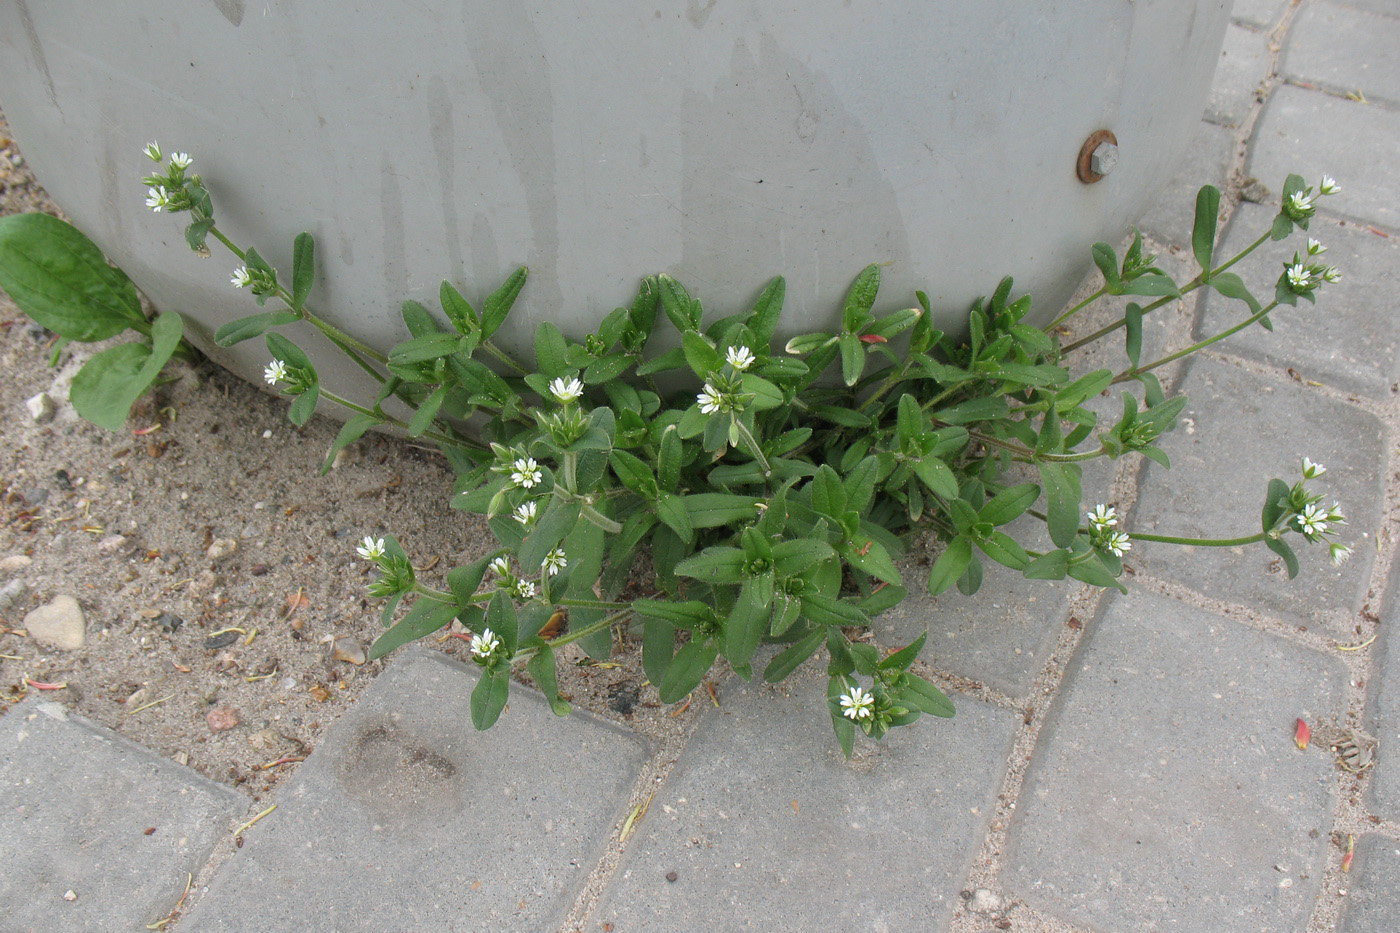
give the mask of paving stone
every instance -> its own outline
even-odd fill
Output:
[[[1290,5],[1290,0],[1235,0],[1231,14],[1233,20],[1263,29],[1269,29],[1276,25]]]
[[[1173,464],[1170,471],[1149,463],[1142,480],[1139,503],[1125,530],[1173,536],[1228,538],[1257,533],[1267,482],[1276,477],[1290,484],[1300,478],[1303,455],[1328,468],[1328,473],[1309,487],[1327,494],[1324,504],[1339,500],[1349,521],[1340,538],[1354,546],[1354,556],[1339,568],[1331,565],[1325,545],[1309,544],[1299,533],[1286,536],[1298,555],[1302,570],[1294,580],[1287,580],[1281,560],[1261,544],[1228,548],[1139,543],[1130,562],[1156,577],[1181,583],[1212,598],[1226,600],[1302,624],[1324,623],[1339,635],[1352,634],[1374,556],[1374,532],[1380,527],[1381,487],[1385,460],[1380,422],[1366,412],[1294,383],[1275,383],[1213,359],[1194,359],[1180,388],[1189,400],[1176,429],[1159,442]]]
[[[1358,842],[1342,919],[1338,927],[1338,933],[1393,933],[1400,928],[1400,843],[1379,836],[1367,836]]]
[[[1376,753],[1376,766],[1369,782],[1369,803],[1373,813],[1392,820],[1400,819],[1400,637],[1394,630],[1400,622],[1400,594],[1392,587],[1381,621],[1377,663],[1378,676],[1373,676],[1369,685],[1373,693],[1373,701],[1368,704],[1368,721],[1366,729],[1380,741]]]
[[[1400,17],[1400,0],[1348,0],[1348,6],[1394,17]]]
[[[247,809],[248,801],[243,795],[144,749],[116,734],[67,711],[59,704],[33,697],[15,706],[0,721],[0,881],[1,928],[7,931],[131,931],[164,918],[181,898],[188,873],[197,873],[220,838]]]
[[[278,810],[245,832],[246,844],[222,868],[181,928],[201,931],[289,930],[313,927],[347,933],[392,929],[399,931],[547,930],[559,926],[623,810],[647,751],[636,737],[579,711],[558,719],[536,692],[513,686],[509,707],[493,730],[477,733],[471,726],[469,693],[476,681],[476,671],[425,649],[410,649],[396,659],[329,732],[322,744],[277,796]]]
[[[1241,125],[1258,101],[1258,90],[1269,76],[1272,66],[1268,35],[1236,24],[1232,24],[1226,30],[1221,55],[1212,84],[1205,113],[1208,121],[1232,127]]]
[[[1364,227],[1315,218],[1306,236],[1315,237],[1328,248],[1319,259],[1336,266],[1344,275],[1341,282],[1325,285],[1318,293],[1316,306],[1303,301],[1295,308],[1281,308],[1270,315],[1274,331],[1252,326],[1218,345],[1230,353],[1281,368],[1293,367],[1303,378],[1386,401],[1393,396],[1391,388],[1400,378],[1400,320],[1395,317],[1392,296],[1400,286],[1400,238],[1379,236]],[[1235,267],[1261,300],[1270,298],[1284,262],[1306,247],[1305,235],[1297,235],[1282,243],[1266,243]],[[1277,207],[1243,203],[1233,218],[1221,254],[1227,257],[1248,246],[1272,221]],[[1200,338],[1215,333],[1239,321],[1247,312],[1241,303],[1210,292],[1205,299]]]
[[[1343,663],[1223,618],[1156,595],[1140,592],[1113,598],[1072,667],[1031,766],[1010,831],[1005,882],[1009,893],[1052,915],[1100,933],[1136,933],[1143,930],[1304,930],[1321,883],[1335,796],[1334,769],[1327,750],[1316,744],[1301,752],[1291,740],[1296,716],[1315,721],[1344,714],[1346,673]]]
[[[999,788],[1018,716],[957,696],[958,714],[950,720],[928,718],[895,731],[879,746],[857,735],[856,758],[845,763],[835,742],[825,707],[825,675],[806,667],[778,686],[745,685],[721,695],[722,707],[710,710],[667,782],[655,798],[588,929],[661,933],[700,930],[945,930]]]
[[[1190,144],[1174,177],[1138,225],[1142,231],[1165,243],[1180,245],[1190,245],[1197,192],[1208,183],[1224,190],[1233,163],[1236,143],[1234,129],[1201,121],[1196,127]]]
[[[1289,38],[1281,64],[1281,72],[1289,78],[1326,88],[1343,94],[1360,90],[1367,99],[1400,102],[1400,19],[1328,3],[1316,2],[1306,5],[1289,31]]]
[[[1280,85],[1266,105],[1253,142],[1248,171],[1277,193],[1289,173],[1301,174],[1312,186],[1326,173],[1336,179],[1342,190],[1318,203],[1322,211],[1395,228],[1400,227],[1400,173],[1393,171],[1392,160],[1377,155],[1400,151],[1400,113],[1374,105],[1362,104],[1319,91]]]
[[[898,565],[910,595],[900,604],[876,618],[872,626],[882,645],[904,646],[926,631],[929,637],[921,657],[936,668],[970,678],[1014,698],[1025,697],[1069,618],[1069,600],[1082,585],[1075,581],[1032,580],[984,557],[984,584],[978,593],[968,598],[954,589],[932,598],[927,591],[927,579],[935,553],[926,553],[901,560]],[[1050,546],[1041,521],[1025,515],[1004,529],[1025,546]]]

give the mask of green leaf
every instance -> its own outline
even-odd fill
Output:
[[[587,385],[598,385],[617,378],[634,362],[634,357],[621,353],[615,353],[595,360],[586,367],[583,374],[583,382]]]
[[[185,230],[186,240],[191,249],[197,252],[204,250],[208,233],[214,227],[214,221],[211,217],[190,223]]]
[[[972,559],[972,544],[970,539],[963,535],[957,535],[935,562],[931,570],[928,586],[930,594],[936,596],[952,587],[964,573]]]
[[[954,425],[995,420],[1005,416],[1008,412],[1005,400],[1000,397],[975,397],[949,408],[938,410],[935,414],[938,421]]]
[[[820,646],[825,638],[825,628],[817,627],[774,657],[764,670],[763,676],[764,682],[775,683],[782,681],[810,657]]]
[[[1069,576],[1082,582],[1103,588],[1113,588],[1122,593],[1127,593],[1127,588],[1121,583],[1095,558],[1079,563],[1070,563],[1068,567]]]
[[[711,627],[720,621],[713,607],[707,603],[695,600],[687,601],[663,600],[642,598],[633,601],[631,605],[635,613],[645,618],[665,621],[669,626],[695,630]]]
[[[682,337],[683,352],[687,363],[695,374],[703,381],[708,379],[712,373],[722,368],[724,364],[719,354],[706,338],[694,330],[686,330]]]
[[[1143,333],[1142,325],[1143,313],[1141,306],[1135,303],[1128,303],[1125,312],[1124,320],[1125,326],[1125,343],[1126,355],[1134,368],[1138,365],[1141,352]]]
[[[773,561],[775,574],[780,578],[798,577],[814,565],[835,556],[835,551],[827,542],[816,538],[802,538],[782,541],[773,546]]]
[[[694,690],[712,666],[718,654],[718,649],[711,639],[695,638],[680,648],[672,659],[661,682],[657,685],[661,702],[668,704],[678,702]]]
[[[225,324],[216,331],[214,339],[216,344],[221,347],[229,347],[248,339],[261,335],[271,328],[296,322],[301,319],[299,315],[288,311],[271,311],[248,316]]]
[[[431,426],[448,394],[450,386],[446,385],[441,385],[431,393],[427,399],[418,407],[408,425],[406,432],[410,438],[416,438],[422,436]]]
[[[1002,532],[994,532],[989,536],[976,542],[980,549],[999,563],[1016,570],[1025,570],[1028,566],[1031,560],[1024,550],[1014,539]]]
[[[1253,313],[1257,313],[1262,309],[1262,305],[1252,294],[1240,276],[1231,272],[1223,272],[1212,277],[1207,284],[1221,294],[1226,297],[1244,301]]]
[[[910,697],[923,712],[944,718],[952,718],[955,714],[954,703],[940,690],[926,679],[909,673],[907,684]]]
[[[742,390],[745,394],[750,394],[754,396],[749,404],[750,408],[756,411],[765,411],[779,407],[785,403],[783,392],[772,383],[761,377],[750,373],[743,373],[740,378]]]
[[[1212,267],[1217,222],[1219,213],[1220,191],[1212,185],[1205,185],[1199,190],[1196,201],[1194,222],[1192,236],[1192,247],[1194,255],[1203,272],[1208,273]]]
[[[832,676],[829,681],[828,690],[828,704],[834,730],[839,744],[846,759],[852,758],[856,727],[854,722],[842,714],[839,704],[840,697],[847,688],[844,677]]]
[[[1048,528],[1052,541],[1059,547],[1070,547],[1078,532],[1080,507],[1082,499],[1081,479],[1082,469],[1077,463],[1040,462],[1039,469],[1047,500],[1047,518]]]
[[[101,251],[84,234],[63,221],[46,214],[28,213],[0,217],[0,285],[20,309],[42,326],[72,341],[91,342],[107,339],[144,320],[136,290],[124,272],[108,265]]]
[[[918,636],[913,642],[878,662],[877,669],[882,670],[907,670],[916,658],[926,642],[928,633],[926,630]]]
[[[853,335],[860,330],[868,318],[879,289],[881,273],[879,265],[871,264],[861,271],[850,287],[845,299],[842,318],[844,330]],[[847,385],[853,384],[855,380],[848,380]]]
[[[860,377],[866,362],[864,348],[857,336],[852,333],[842,333],[839,339],[839,344],[842,366],[843,380],[847,386],[854,386]]]
[[[847,474],[843,483],[845,494],[845,509],[864,512],[870,507],[880,470],[879,459],[875,456],[866,456],[855,465]]]
[[[695,307],[684,287],[667,273],[657,277],[662,307],[668,318],[679,332],[683,333],[689,330],[698,330],[700,322],[699,315],[694,313]]]
[[[698,529],[719,527],[756,518],[759,514],[756,506],[761,500],[755,497],[721,493],[702,493],[683,497],[683,502],[690,517],[692,526]]]
[[[768,627],[770,606],[772,595],[772,573],[744,581],[738,598],[723,627],[724,639],[724,654],[733,666],[738,667],[748,665]]]
[[[950,468],[938,458],[931,456],[926,456],[910,462],[916,475],[932,492],[946,499],[956,498],[958,494],[958,486],[956,478]]]
[[[1094,244],[1091,249],[1091,254],[1094,262],[1104,277],[1106,285],[1110,294],[1118,294],[1121,286],[1120,281],[1118,262],[1115,251],[1108,243],[1099,242]]]
[[[448,625],[458,614],[458,606],[420,597],[407,615],[378,638],[368,652],[368,660],[377,660],[402,645],[430,634]]]
[[[747,578],[744,569],[747,559],[743,551],[736,548],[714,546],[692,555],[676,565],[674,572],[679,576],[685,576],[711,583],[741,583]]]
[[[811,405],[810,410],[812,415],[843,427],[860,428],[868,428],[874,425],[869,417],[850,408],[824,405]]]
[[[860,547],[849,546],[842,550],[842,555],[849,564],[876,578],[895,585],[902,583],[902,578],[884,546],[878,540],[866,540]]]
[[[642,657],[643,671],[654,686],[662,682],[671,663],[675,637],[675,628],[663,619],[656,617],[645,617],[643,623],[643,638]]]
[[[654,510],[660,520],[675,532],[684,542],[689,543],[693,540],[694,531],[689,514],[682,498],[672,493],[661,493],[653,504]]]
[[[568,363],[567,344],[561,331],[553,322],[545,321],[539,324],[535,336],[536,365],[538,372],[551,379],[562,376],[570,369]]]
[[[313,286],[315,278],[314,239],[309,232],[301,232],[294,240],[292,276],[293,283],[292,292],[292,306],[299,310],[303,308]]]
[[[658,460],[658,483],[662,491],[673,492],[677,489],[679,483],[683,450],[677,427],[673,424],[667,426],[662,434]]]
[[[152,324],[150,348],[143,343],[129,343],[107,349],[91,358],[75,376],[70,389],[70,400],[79,415],[91,422],[112,431],[119,431],[124,425],[132,404],[148,390],[180,343],[183,331],[183,320],[178,313],[166,312],[159,314]]]
[[[510,680],[510,671],[508,667],[483,669],[477,683],[472,692],[470,701],[471,715],[474,727],[480,731],[490,728],[497,721],[507,702]]]
[[[635,373],[640,376],[652,375],[659,372],[683,369],[687,364],[682,348],[672,348],[659,356],[638,366]]]
[[[761,346],[766,346],[772,341],[784,301],[785,293],[785,280],[780,276],[771,280],[760,295],[755,304],[750,321],[750,327],[755,337],[756,343]]]
[[[488,569],[491,561],[506,552],[498,550],[467,564],[453,568],[448,574],[448,585],[453,597],[459,605],[469,605]]]
[[[1176,283],[1169,276],[1162,274],[1144,274],[1123,284],[1121,294],[1139,296],[1180,296],[1180,290]]]
[[[1023,514],[1039,497],[1040,489],[1036,484],[1027,483],[1010,487],[1000,493],[987,502],[978,512],[979,520],[1000,526],[1006,524]]]
[[[647,499],[655,497],[659,490],[658,483],[649,466],[639,458],[632,454],[622,450],[612,450],[609,455],[609,461],[615,474],[625,487]]]
[[[441,283],[439,298],[444,311],[458,332],[462,334],[474,333],[480,330],[480,322],[476,311],[461,293],[449,282],[445,280]]]
[[[816,624],[844,627],[866,625],[869,621],[868,615],[855,605],[841,599],[814,593],[804,593],[801,598],[803,616]]]
[[[337,454],[342,450],[362,437],[369,429],[378,424],[382,423],[383,419],[371,414],[357,413],[342,426],[330,448],[324,460],[319,475],[326,475],[331,469]]]
[[[388,363],[394,366],[405,366],[415,363],[433,360],[451,355],[458,349],[459,335],[442,332],[433,332],[399,343],[390,350]]]
[[[518,645],[518,619],[513,602],[505,590],[495,590],[486,609],[485,623],[501,640],[507,652],[513,654]]]
[[[560,698],[558,688],[555,653],[549,645],[541,645],[527,664],[527,670],[534,682],[536,687],[545,697],[555,715],[562,717],[568,715],[570,708],[569,703]]]
[[[1063,549],[1057,549],[1041,555],[1032,560],[1024,571],[1024,576],[1029,579],[1062,580],[1067,575],[1068,569],[1069,552]]]
[[[533,574],[541,565],[548,553],[559,544],[578,522],[582,504],[576,499],[564,499],[557,490],[542,515],[537,521],[518,551],[518,558],[526,573]]]
[[[1295,578],[1299,571],[1299,562],[1291,546],[1281,539],[1266,537],[1264,543],[1269,549],[1283,559],[1287,570],[1287,575],[1289,579]]]
[[[526,281],[528,270],[522,267],[515,270],[502,285],[485,300],[482,313],[482,339],[489,339],[504,321]]]
[[[1266,496],[1261,515],[1263,532],[1270,532],[1274,530],[1286,511],[1289,493],[1289,485],[1281,479],[1270,479],[1267,487]]]

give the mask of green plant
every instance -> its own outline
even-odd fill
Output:
[[[1031,304],[1007,279],[969,311],[966,339],[935,330],[924,293],[915,305],[876,312],[881,268],[872,264],[857,276],[840,311],[839,330],[795,337],[778,353],[772,349],[785,293],[781,277],[769,282],[749,309],[707,321],[700,303],[668,275],[645,277],[631,306],[616,309],[580,342],[546,321],[535,332],[533,362],[515,359],[493,341],[526,282],[519,269],[477,308],[448,281],[439,290],[444,322],[415,300],[402,306],[409,338],[383,354],[320,319],[306,306],[314,278],[314,245],[308,233],[296,237],[290,290],[255,250],[239,248],[217,228],[208,193],[180,164],[147,179],[152,209],[191,212],[187,241],[200,252],[211,235],[241,259],[231,283],[279,306],[221,327],[220,346],[263,335],[273,359],[265,377],[292,398],[291,420],[304,424],[321,399],[351,410],[323,465],[374,426],[435,441],[456,471],[453,508],[485,515],[501,547],[448,573],[446,591],[419,583],[409,557],[393,537],[363,539],[357,552],[380,569],[369,593],[386,601],[373,658],[458,621],[473,632],[470,652],[484,670],[471,702],[475,727],[490,727],[504,709],[512,669],[521,663],[561,716],[568,709],[556,690],[555,652],[573,641],[597,658],[609,654],[616,626],[639,628],[645,673],[667,704],[685,698],[720,658],[749,679],[761,644],[779,645],[760,675],[778,682],[823,648],[828,655],[830,721],[847,756],[858,728],[875,739],[924,715],[952,716],[953,703],[913,667],[925,637],[887,655],[853,635],[907,594],[895,561],[910,533],[927,528],[947,543],[926,580],[930,592],[977,592],[988,558],[1037,579],[1073,579],[1121,590],[1122,556],[1135,540],[1223,547],[1262,542],[1298,572],[1288,534],[1327,544],[1336,563],[1350,548],[1329,540],[1344,518],[1306,485],[1324,469],[1304,458],[1301,480],[1268,482],[1259,531],[1230,539],[1198,539],[1127,532],[1107,504],[1084,511],[1080,463],[1136,453],[1169,465],[1156,440],[1174,427],[1185,397],[1167,397],[1152,370],[1259,322],[1338,277],[1313,240],[1286,265],[1266,305],[1229,268],[1254,249],[1307,228],[1315,197],[1337,190],[1328,178],[1315,191],[1290,175],[1274,225],[1237,256],[1215,263],[1219,191],[1205,186],[1198,195],[1192,244],[1201,272],[1184,284],[1161,272],[1136,236],[1121,261],[1107,243],[1092,247],[1104,286],[1043,328],[1024,323]],[[1142,319],[1181,295],[1204,286],[1243,303],[1250,312],[1240,323],[1159,359],[1142,361]],[[375,400],[363,406],[324,389],[306,353],[276,329],[300,321],[325,333],[381,386]],[[1115,323],[1062,348],[1056,328],[1107,295],[1142,296]],[[1072,375],[1065,354],[1121,330],[1130,366]],[[1028,511],[1046,524],[1052,548],[1030,550],[1003,529]],[[1102,428],[1087,401],[1124,383],[1121,418]],[[650,597],[619,598],[643,546],[650,552]],[[568,610],[569,631],[548,638],[543,634],[559,609]],[[668,325],[675,332],[670,347],[652,339]]]

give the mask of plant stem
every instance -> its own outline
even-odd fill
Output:
[[[1144,366],[1134,367],[1124,371],[1114,378],[1112,384],[1123,382],[1202,349],[1230,336],[1260,320],[1278,306],[1279,301],[1275,300],[1247,319],[1211,337],[1161,358]]]
[[[406,422],[383,414],[352,402],[336,394],[322,388],[319,394],[324,398],[349,410],[381,419],[381,423],[404,429],[408,427]],[[483,451],[490,450],[489,446],[466,438],[453,437],[431,429],[424,432],[422,436],[444,444],[460,447],[466,447]]]
[[[482,342],[481,347],[503,364],[511,368],[519,375],[529,375],[530,371],[526,369],[517,362],[510,356],[490,341],[488,340]]]
[[[619,534],[624,526],[601,514],[588,503],[582,502],[580,516],[611,534]]]
[[[1048,332],[1053,330],[1070,317],[1108,293],[1108,287],[1106,282],[1105,285],[1082,301],[1060,315],[1043,329]]]
[[[1127,535],[1133,540],[1196,546],[1225,547],[1241,546],[1264,541],[1268,533],[1260,532],[1252,535],[1227,539],[1214,539],[1181,537],[1131,532]]]
[[[548,642],[549,646],[555,649],[587,637],[598,631],[604,630],[621,621],[632,614],[631,608],[629,607],[604,618],[581,629],[574,631]]]
[[[738,417],[733,417],[732,422],[741,438],[755,459],[759,464],[765,479],[770,478],[772,474],[771,466],[758,443],[746,425]]]

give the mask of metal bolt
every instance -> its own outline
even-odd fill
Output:
[[[1093,172],[1100,176],[1106,176],[1112,172],[1117,163],[1119,156],[1118,145],[1106,141],[1099,144],[1091,154],[1090,167]]]

